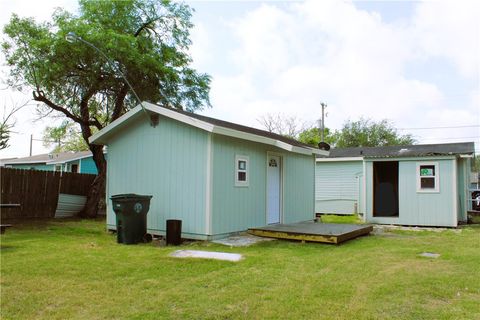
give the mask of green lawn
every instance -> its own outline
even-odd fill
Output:
[[[114,235],[107,233],[102,221],[52,221],[39,225],[17,225],[1,237],[1,319],[8,319],[457,319],[480,319],[480,227],[465,228],[460,232],[394,232],[360,238],[338,246],[331,245],[282,241],[271,241],[244,248],[231,248],[209,243],[199,242],[178,247],[159,247],[148,244],[128,246],[116,244]],[[243,253],[246,259],[237,263],[208,260],[170,258],[168,254],[180,248]],[[440,253],[440,259],[421,258],[417,255],[424,251]]]

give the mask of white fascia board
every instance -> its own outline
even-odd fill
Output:
[[[104,144],[101,139],[105,135],[113,130],[132,117],[142,110],[141,106],[140,105],[132,109],[117,119],[104,128],[89,137],[89,143],[96,144],[96,143],[100,144]]]
[[[179,113],[175,111],[160,107],[148,102],[143,102],[145,109],[164,116],[181,122],[204,130],[208,132],[212,132],[215,126],[211,124],[201,120]]]
[[[63,164],[63,163],[75,161],[90,157],[92,157],[92,154],[88,154],[90,155],[86,155],[73,158],[69,159],[67,159],[59,161],[54,160],[50,161],[49,161],[45,164]]]
[[[218,126],[214,126],[213,133],[236,138],[265,144],[272,145],[284,150],[291,152],[309,155],[313,154],[314,150],[307,148],[302,148],[290,145],[290,144],[271,138],[266,137],[257,135],[228,128]]]
[[[13,165],[30,164],[48,164],[47,161],[16,161],[14,162],[4,162],[3,165]]]
[[[458,156],[461,158],[473,158],[474,157],[473,154],[462,154]]]
[[[179,121],[204,130],[212,133],[214,126],[210,124],[200,120],[179,113],[168,109],[159,107],[153,104],[146,102],[141,103],[145,109],[157,114]],[[96,143],[103,144],[106,142],[101,139],[105,135],[118,127],[123,123],[131,118],[135,115],[142,111],[142,107],[139,105],[134,108],[114,121],[106,127],[93,135],[89,139],[89,143]]]
[[[333,162],[350,161],[362,161],[363,159],[363,157],[340,157],[338,158],[318,158],[317,157],[316,162]]]
[[[321,150],[316,150],[309,148],[304,148],[293,146],[287,143],[274,139],[236,130],[219,126],[216,126],[207,122],[182,114],[175,111],[160,107],[154,104],[147,102],[142,102],[145,109],[155,113],[201,129],[205,131],[246,140],[272,145],[276,146],[282,149],[292,152],[304,154],[325,154],[317,152],[324,152]],[[142,111],[142,107],[139,105],[113,122],[105,128],[90,137],[88,142],[92,143],[96,142],[102,144],[101,137],[116,128],[121,124],[129,119],[137,113]]]

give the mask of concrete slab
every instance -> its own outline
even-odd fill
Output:
[[[436,258],[440,257],[440,254],[436,253],[426,252],[424,252],[420,254],[420,256],[430,258]]]
[[[214,243],[221,244],[226,246],[235,247],[243,247],[252,245],[259,242],[276,240],[276,239],[260,237],[244,233],[246,234],[241,234],[237,236],[232,236],[222,239],[211,241]]]
[[[170,254],[170,256],[178,258],[198,258],[211,259],[236,262],[239,261],[244,257],[240,254],[232,253],[217,252],[213,252],[196,250],[178,250]]]

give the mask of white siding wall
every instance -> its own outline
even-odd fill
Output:
[[[317,162],[315,174],[315,197],[316,201],[315,208],[316,213],[354,214],[354,206],[357,202],[358,213],[362,211],[362,206],[360,198],[361,189],[363,185],[362,181],[363,175],[363,165],[362,161],[340,161],[336,162]]]

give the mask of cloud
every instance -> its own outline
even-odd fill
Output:
[[[327,125],[338,129],[346,119],[355,119],[363,115],[377,120],[387,118],[392,120],[400,127],[424,126],[428,123],[440,122],[454,114],[465,117],[471,110],[470,103],[461,106],[451,104],[452,100],[429,75],[417,77],[408,73],[407,69],[413,65],[424,62],[433,57],[439,57],[456,67],[460,77],[472,77],[479,72],[478,46],[468,42],[478,36],[478,23],[474,18],[479,16],[458,5],[434,2],[422,3],[415,6],[413,16],[399,24],[385,22],[378,13],[358,9],[352,2],[328,1],[308,1],[280,7],[274,4],[263,4],[228,25],[239,44],[231,53],[236,68],[242,72],[231,76],[217,77],[212,85],[213,114],[227,115],[227,120],[241,121],[245,124],[259,126],[255,119],[267,112],[280,112],[286,114],[294,114],[306,120],[313,121],[320,116],[320,100],[329,103]],[[468,122],[468,117],[461,119],[457,117],[460,122]],[[452,12],[460,17],[450,17]],[[450,43],[455,47],[445,49]],[[473,100],[463,96],[465,101]]]
[[[466,1],[462,2],[448,1],[432,1],[419,3],[413,19],[411,34],[415,37],[416,42],[424,55],[429,56],[437,56],[442,57],[456,65],[463,76],[470,77],[479,77],[480,68],[479,60],[480,62],[480,2],[476,1]]]

